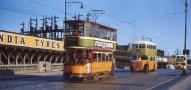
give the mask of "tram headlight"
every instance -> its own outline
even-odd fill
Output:
[[[82,73],[81,73],[77,76],[82,77],[83,77]]]

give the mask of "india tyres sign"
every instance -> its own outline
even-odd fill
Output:
[[[0,31],[0,44],[2,45],[6,45],[19,46],[33,48],[46,49],[60,51],[64,51],[64,42],[62,41],[53,40],[49,39],[41,38],[30,36],[23,35],[14,33],[4,32]]]

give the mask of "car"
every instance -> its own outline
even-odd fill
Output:
[[[187,60],[187,65],[189,66],[187,66],[190,71],[191,69],[191,60],[189,60],[191,59]]]

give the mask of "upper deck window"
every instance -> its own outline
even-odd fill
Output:
[[[154,45],[147,44],[147,48],[152,49],[156,49],[156,46]]]
[[[145,44],[139,44],[139,48],[145,48]]]
[[[133,49],[134,48],[138,48],[138,44],[132,44]]]
[[[117,30],[110,27],[105,26],[94,22],[89,22],[81,20],[67,20],[69,21],[65,21],[66,25],[65,35],[76,36],[83,36],[92,37],[104,39],[115,41],[117,40],[117,34],[116,32]]]
[[[102,29],[97,27],[93,27],[89,29],[87,34],[85,35],[91,37],[106,39],[109,40],[116,41],[117,37],[116,32],[114,31],[109,30],[105,29]]]

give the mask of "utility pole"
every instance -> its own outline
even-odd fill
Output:
[[[25,25],[24,21],[23,23],[19,24],[21,25],[21,33],[24,33]]]
[[[183,55],[186,56],[186,64],[187,62],[189,53],[189,49],[188,51],[186,46],[187,42],[187,8],[188,10],[187,6],[188,8],[188,4],[187,0],[185,2],[185,33],[184,42],[184,46]],[[183,68],[183,70],[182,74],[185,75],[186,73],[186,69],[188,68]],[[186,65],[186,67],[187,67],[187,66]]]
[[[186,46],[187,42],[187,9],[188,5],[187,0],[185,2],[185,33],[184,37],[185,35],[184,40],[184,52],[185,52],[186,52],[187,48]],[[185,54],[186,54],[186,53],[183,53]]]
[[[66,7],[67,3],[67,0],[65,0],[65,22],[67,19],[67,14],[66,16],[67,12],[67,7],[66,9],[67,5]]]
[[[65,22],[67,19],[67,4],[72,3],[76,3],[77,5],[77,3],[81,4],[81,7],[80,7],[82,10],[83,6],[82,2],[67,2],[67,0],[65,0]]]
[[[40,29],[45,30],[45,19],[44,15],[42,20],[41,18],[42,22],[42,28]]]
[[[82,15],[78,14],[78,20],[80,20],[80,17],[84,15]]]
[[[30,32],[31,35],[34,35],[34,30],[33,23],[34,19],[30,18],[29,24]]]
[[[72,5],[72,3],[76,4],[74,3],[79,4],[81,4],[80,8],[81,8],[82,10],[83,6],[82,2],[69,2],[66,0],[65,1],[65,19],[63,23],[64,25],[64,29],[65,33],[67,28],[66,27],[67,15],[67,4],[71,3]],[[61,37],[63,37],[62,34]]]
[[[90,17],[90,13],[88,13],[87,16],[87,21],[89,21],[90,20],[89,15]]]

